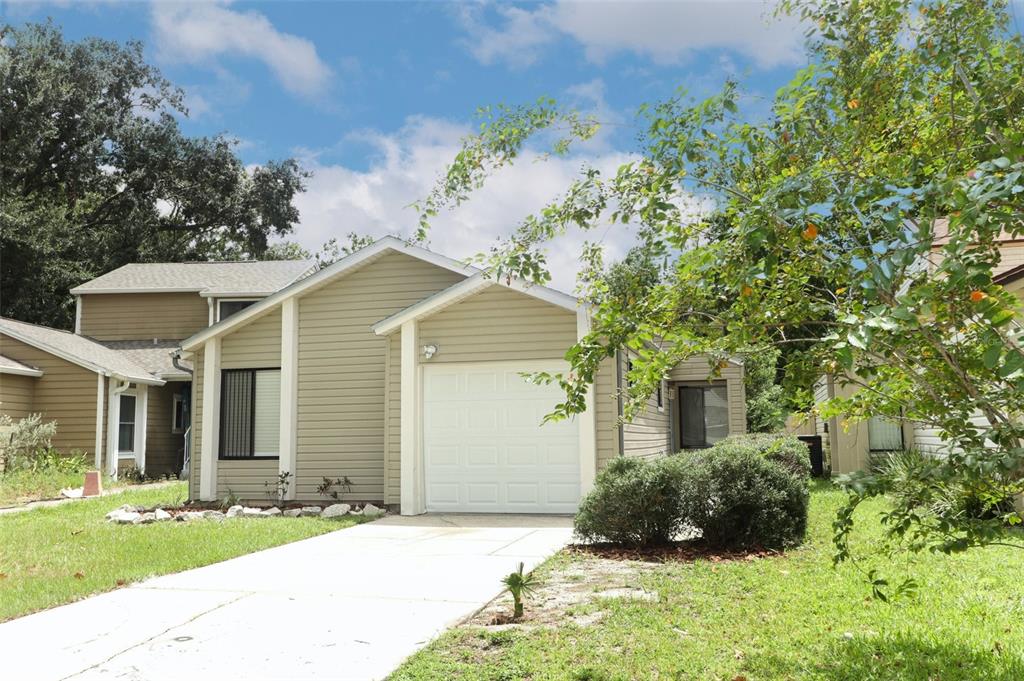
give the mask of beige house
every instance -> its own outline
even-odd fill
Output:
[[[921,423],[901,422],[876,416],[866,421],[847,422],[835,417],[825,420],[811,416],[803,427],[812,427],[823,439],[823,450],[829,454],[833,474],[847,473],[864,469],[873,456],[905,449],[915,449],[929,453],[940,453],[949,447],[939,429]],[[1001,240],[1002,261],[995,271],[993,281],[1018,297],[1024,304],[1024,240],[1012,240],[1008,236]],[[815,387],[815,401],[819,403],[833,397],[848,397],[855,388],[829,376],[821,379]],[[982,426],[985,420],[978,414],[977,423]]]
[[[619,392],[628,370],[628,357],[609,358],[598,373],[584,412],[573,419],[541,425],[543,417],[563,398],[557,387],[535,385],[523,379],[523,372],[566,370],[565,351],[589,329],[589,316],[574,297],[545,287],[489,278],[460,262],[388,237],[286,287],[181,342],[181,356],[193,366],[190,497],[209,501],[229,495],[265,501],[281,475],[287,482],[286,499],[323,500],[316,488],[325,480],[346,476],[353,482],[344,499],[391,504],[407,515],[430,511],[569,513],[591,486],[596,472],[616,455],[651,456],[682,447],[700,447],[746,429],[742,364],[729,364],[713,382],[706,361],[696,360],[676,367],[650,401],[646,412],[629,424],[620,424]]]
[[[112,475],[132,466],[152,476],[178,475],[186,465],[192,377],[189,364],[173,361],[172,354],[181,340],[312,272],[314,263],[306,261],[264,262],[137,264],[124,266],[71,290],[76,299],[76,328],[74,333],[0,318],[0,411],[17,420],[35,412],[58,423],[53,445],[66,453],[77,451],[88,455],[96,467]]]

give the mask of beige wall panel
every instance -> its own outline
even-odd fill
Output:
[[[33,412],[35,385],[39,377],[0,373],[0,413],[7,415],[16,420],[24,418]]]
[[[81,334],[100,340],[141,340],[154,338],[178,340],[186,338],[206,327],[208,323],[208,301],[195,293],[126,293],[122,294],[85,294],[81,296]]]
[[[44,372],[43,376],[36,379],[32,410],[43,414],[44,419],[57,421],[57,432],[52,442],[54,447],[66,453],[77,450],[87,453],[91,459],[95,449],[97,389],[97,374],[94,372],[4,335],[0,334],[0,353],[18,361],[38,368]]]
[[[394,430],[398,419],[384,416],[394,399],[385,404],[385,338],[375,335],[370,327],[375,323],[462,280],[464,276],[403,254],[392,253],[301,298],[299,313],[299,351],[297,459],[297,493],[300,498],[318,499],[315,489],[324,477],[348,476],[355,485],[344,497],[355,500],[385,500],[385,423]],[[397,442],[387,444],[397,452]],[[388,452],[388,464],[395,468]]]

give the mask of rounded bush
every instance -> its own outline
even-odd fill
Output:
[[[762,453],[750,443],[722,442],[709,449],[681,454],[678,460],[682,474],[680,482],[680,515],[684,524],[700,531],[705,542],[715,548],[785,548],[801,543],[806,532],[809,495],[807,476],[794,474],[786,455],[776,460]]]
[[[800,477],[810,477],[811,471],[809,449],[806,443],[791,435],[760,433],[729,436],[719,446],[739,445],[749,446],[766,458],[781,464],[794,475]]]
[[[682,477],[682,470],[673,456],[651,461],[628,457],[617,457],[597,475],[593,490],[582,500],[574,522],[575,534],[584,541],[605,541],[632,547],[660,545],[672,542],[681,527],[680,498],[679,490]]]

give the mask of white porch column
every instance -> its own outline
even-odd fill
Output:
[[[208,326],[212,326],[215,322],[215,302],[212,297],[207,299],[208,303]]]
[[[104,412],[105,386],[103,374],[97,372],[96,424],[94,462],[94,467],[97,471],[102,470],[102,453],[105,436],[104,425]]]
[[[146,441],[148,406],[148,390],[149,386],[144,384],[138,384],[136,388],[136,402],[134,447],[135,453],[135,466],[141,471],[145,471],[146,465]]]
[[[108,392],[107,421],[107,445],[106,449],[107,459],[107,473],[112,477],[116,477],[118,470],[118,439],[120,415],[120,396],[130,385],[128,381],[123,381],[111,376],[111,382]]]
[[[289,471],[292,475],[286,494],[286,499],[295,499],[296,492],[297,439],[296,435],[297,419],[298,355],[298,300],[290,297],[282,303],[280,393],[279,472],[283,474]]]
[[[200,499],[204,501],[216,501],[217,491],[217,463],[219,451],[219,430],[221,373],[220,364],[220,356],[221,342],[219,336],[206,341],[204,348],[203,375],[203,400],[201,434],[200,471]]]
[[[75,295],[75,307],[76,311],[75,322],[75,334],[81,334],[82,303],[81,295]]]
[[[420,370],[418,363],[418,321],[412,320],[403,323],[401,329],[401,435],[400,458],[401,469],[400,482],[401,487],[400,506],[402,515],[417,515],[425,512],[424,486],[421,444],[422,424],[422,412]]]
[[[579,429],[580,468],[580,487],[581,495],[585,495],[592,489],[596,475],[597,459],[597,452],[595,391],[593,383],[588,389],[585,399],[586,406],[585,411],[576,416]],[[591,326],[589,311],[582,307],[577,310],[577,335],[579,340],[590,332]]]

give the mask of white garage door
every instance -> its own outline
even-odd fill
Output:
[[[580,497],[578,425],[571,420],[541,425],[542,418],[565,396],[557,386],[538,386],[527,383],[518,373],[525,371],[563,371],[566,365],[557,363],[434,364],[424,367],[424,440],[426,503],[427,511],[442,512],[574,513]]]

